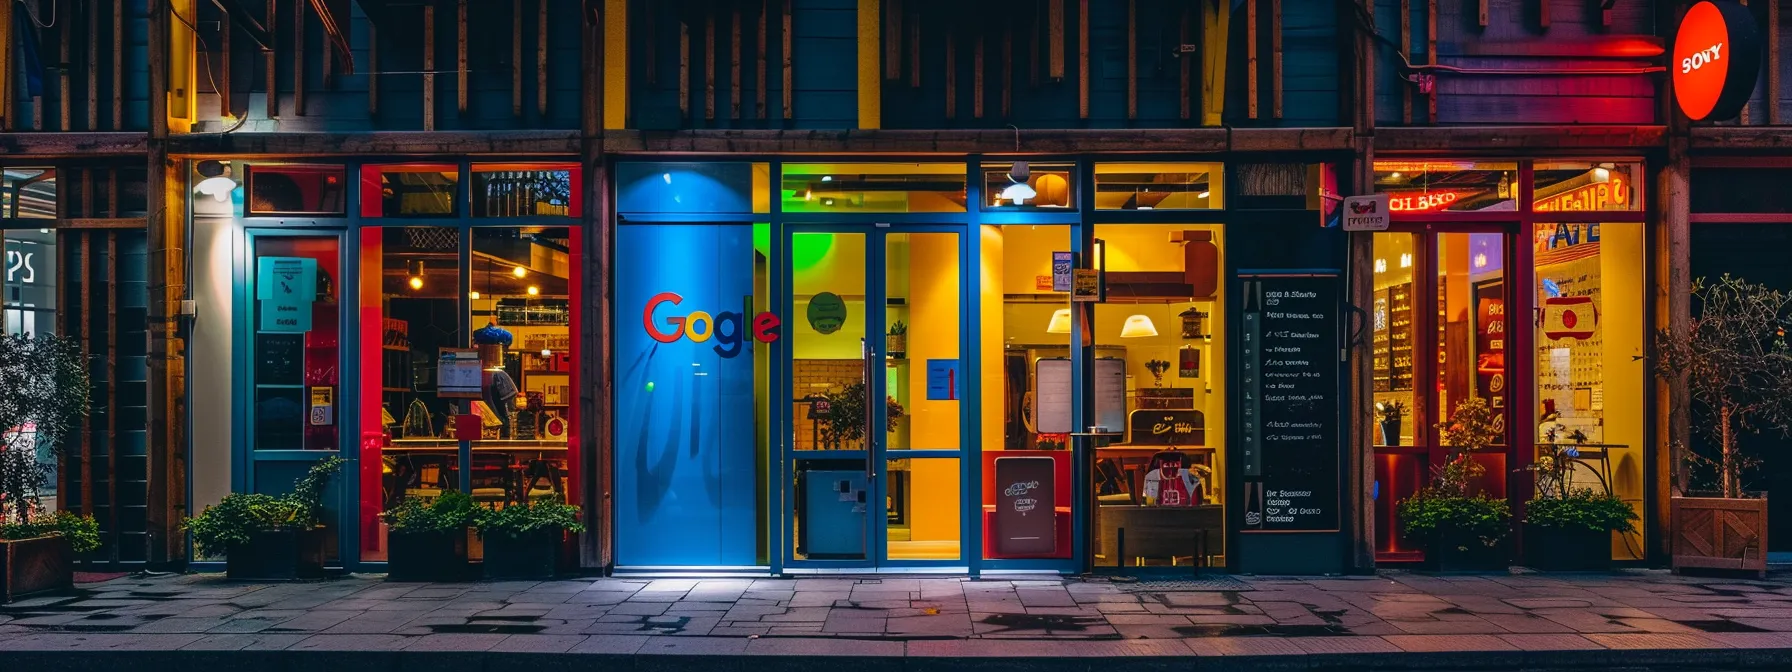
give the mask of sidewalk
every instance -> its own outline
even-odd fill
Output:
[[[770,579],[602,579],[464,584],[385,583],[375,575],[299,584],[239,584],[215,575],[129,577],[82,586],[75,594],[27,599],[0,608],[0,670],[136,669],[205,670],[205,666],[318,672],[602,669],[607,670],[780,670],[1090,669],[1577,669],[1784,668],[1792,665],[1792,582],[1677,577],[1662,571],[1628,571],[1607,575],[1434,576],[1400,573],[1344,578],[1208,577],[1199,580],[1121,583],[1102,580],[898,577]]]

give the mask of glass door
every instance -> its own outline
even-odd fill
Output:
[[[879,567],[963,562],[965,517],[963,504],[966,386],[962,234],[952,227],[919,227],[864,229],[799,227],[788,233],[783,246],[789,281],[787,366],[790,386],[788,453],[793,566]]]

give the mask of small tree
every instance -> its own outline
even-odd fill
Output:
[[[39,449],[53,457],[60,454],[61,443],[76,433],[81,419],[88,414],[90,385],[86,357],[75,339],[43,335],[34,336],[0,335],[0,499],[0,519],[8,509],[19,525],[29,524],[34,508],[40,506],[40,494],[49,481],[51,468],[38,460]]]
[[[1695,280],[1691,294],[1697,313],[1685,335],[1663,330],[1656,336],[1656,373],[1667,380],[1684,380],[1693,402],[1694,430],[1703,433],[1716,448],[1717,456],[1699,454],[1676,442],[1675,450],[1688,465],[1712,470],[1723,497],[1742,497],[1745,473],[1759,464],[1759,459],[1739,453],[1739,435],[1770,430],[1786,436],[1792,428],[1792,350],[1787,349],[1786,334],[1792,300],[1786,293],[1725,275],[1715,281]]]

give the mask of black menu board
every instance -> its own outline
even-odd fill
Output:
[[[1241,440],[1245,486],[1245,531],[1330,531],[1339,529],[1339,341],[1340,279],[1337,275],[1240,275],[1243,297],[1241,345]]]

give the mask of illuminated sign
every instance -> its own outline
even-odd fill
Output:
[[[1759,34],[1754,18],[1747,7],[1729,0],[1707,1],[1696,2],[1684,16],[1673,44],[1670,69],[1675,98],[1681,111],[1692,120],[1727,120],[1737,117],[1752,94],[1758,80],[1762,57]]]
[[[1627,179],[1620,174],[1613,171],[1606,182],[1596,182],[1571,189],[1562,193],[1540,198],[1536,201],[1535,210],[1541,212],[1578,211],[1595,211],[1613,209],[1622,209],[1630,203],[1631,189]]]
[[[1390,212],[1427,212],[1445,209],[1461,197],[1472,192],[1450,191],[1434,191],[1433,192],[1406,194],[1394,193],[1390,194],[1389,207]]]
[[[678,293],[662,292],[649,299],[643,313],[643,325],[649,336],[658,342],[670,344],[684,337],[696,343],[702,343],[714,339],[717,343],[714,347],[715,353],[727,359],[739,355],[746,338],[745,316],[751,313],[751,296],[743,297],[744,308],[742,312],[723,311],[714,315],[704,311],[696,311],[684,316],[666,316],[663,321],[672,330],[662,331],[655,327],[655,313],[662,304],[678,305],[684,300]],[[771,342],[777,339],[781,321],[774,313],[762,312],[753,317],[751,322],[752,338],[760,342]]]

